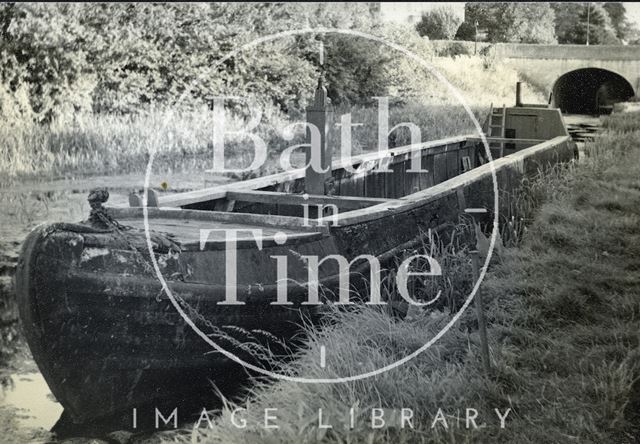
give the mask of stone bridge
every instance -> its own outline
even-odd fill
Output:
[[[510,44],[495,44],[489,48],[497,56],[516,69],[526,82],[545,91],[552,104],[567,113],[595,113],[609,109],[616,102],[623,101],[640,94],[640,46],[610,46]]]

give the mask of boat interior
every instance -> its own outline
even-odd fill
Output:
[[[318,220],[331,214],[348,212],[368,208],[373,212],[401,206],[407,197],[465,173],[488,161],[482,138],[476,135],[465,135],[420,144],[391,148],[387,151],[365,153],[351,158],[347,166],[343,160],[333,160],[330,177],[325,178],[325,193],[306,193],[307,171],[303,168],[225,185],[212,186],[189,192],[161,195],[153,198],[158,208],[149,208],[150,227],[156,231],[178,233],[179,241],[189,243],[200,242],[200,228],[219,229],[229,228],[262,229],[263,241],[273,241],[275,233],[279,231],[303,237],[327,230]],[[539,107],[492,108],[484,124],[485,136],[490,148],[492,160],[508,155],[559,136],[568,135],[559,110]],[[142,207],[117,209],[117,216],[125,224],[142,227]],[[211,232],[209,242],[223,241],[224,232]],[[419,157],[421,171],[413,171],[414,157]],[[249,233],[239,237],[240,241],[254,240]]]

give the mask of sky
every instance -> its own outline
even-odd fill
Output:
[[[623,4],[627,12],[627,17],[629,21],[634,22],[640,29],[640,3],[623,2]]]

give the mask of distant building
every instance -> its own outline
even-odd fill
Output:
[[[431,2],[376,2],[372,8],[372,12],[377,15],[380,21],[389,23],[410,24],[415,25],[420,21],[423,14],[439,7],[445,6],[449,8],[464,21],[465,15],[465,3]]]

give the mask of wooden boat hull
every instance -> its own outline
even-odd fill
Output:
[[[133,229],[125,235],[115,230],[97,230],[85,224],[54,224],[37,227],[25,240],[16,277],[20,313],[26,337],[35,360],[53,393],[73,422],[83,423],[102,417],[106,418],[150,406],[200,405],[208,406],[217,401],[212,383],[227,397],[252,373],[216,351],[192,330],[163,291],[160,282],[151,269],[143,231]],[[287,291],[289,305],[271,305],[277,298],[276,270],[272,255],[288,254],[292,281],[305,282],[307,269],[295,261],[300,254],[319,253],[323,256],[340,253],[331,234],[319,233],[281,246],[265,244],[262,250],[238,243],[237,299],[246,305],[225,305],[224,264],[225,251],[218,248],[173,252],[159,246],[154,252],[170,288],[184,310],[200,329],[222,347],[245,361],[272,370],[274,362],[260,360],[255,351],[261,346],[269,348],[275,358],[287,359],[300,341],[303,323],[317,323],[322,310],[306,304],[308,293],[305,285],[289,284]],[[337,263],[330,261],[323,267],[319,286],[325,298],[336,299],[340,282]],[[351,289],[362,287],[366,263],[354,268],[348,284]]]
[[[233,387],[246,378],[247,372],[239,365],[216,352],[186,324],[164,293],[156,276],[143,268],[141,257],[137,262],[131,258],[141,254],[125,250],[113,232],[96,232],[83,225],[59,224],[37,227],[25,241],[16,279],[20,313],[26,336],[34,357],[53,393],[75,422],[84,422],[99,416],[108,416],[144,406],[201,398],[212,400],[214,391],[205,389],[213,383],[224,391],[225,386]],[[308,307],[272,306],[270,295],[264,292],[250,294],[239,292],[239,297],[248,303],[243,306],[228,306],[217,304],[225,297],[224,286],[171,281],[170,286],[174,292],[221,332],[230,334],[230,341],[219,335],[212,338],[223,347],[252,363],[257,362],[251,354],[234,345],[233,337],[241,343],[248,342],[236,329],[250,332],[275,352],[284,351],[266,335],[271,335],[292,344],[302,322],[317,319]],[[195,322],[208,334],[214,332],[194,315]],[[142,244],[145,236],[139,231],[137,235],[137,247]],[[102,251],[103,255],[92,257],[88,252]],[[267,284],[267,291],[276,287]]]

